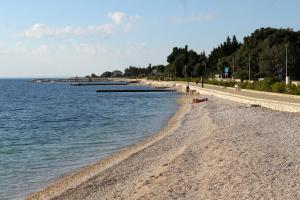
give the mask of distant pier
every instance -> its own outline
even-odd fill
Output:
[[[125,86],[129,84],[130,83],[124,82],[120,83],[108,82],[102,82],[100,83],[72,83],[71,86]]]
[[[146,93],[163,92],[176,92],[176,90],[174,89],[151,89],[145,90],[139,89],[135,90],[131,89],[129,90],[98,90],[95,92],[102,93]]]

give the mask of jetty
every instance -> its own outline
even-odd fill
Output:
[[[76,77],[72,77],[70,78],[47,78],[35,79],[31,80],[31,82],[36,83],[85,83],[104,82],[108,82],[110,81],[106,78],[92,78]]]
[[[174,89],[144,89],[146,90],[140,89],[136,89],[138,90],[132,89],[128,89],[130,90],[98,90],[95,92],[102,93],[148,93],[152,92],[150,93],[159,92],[176,92],[176,90]]]
[[[98,83],[73,83],[69,85],[74,86],[125,86],[129,84],[130,83],[124,82],[117,83],[111,82],[102,82]]]

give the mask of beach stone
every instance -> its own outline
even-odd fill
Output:
[[[210,100],[202,104],[191,104],[192,97],[183,96],[181,100],[181,109],[161,132],[157,134],[141,145],[137,152],[128,155],[122,159],[74,187],[48,199],[89,199],[93,200],[102,199],[198,199],[212,200],[218,199],[300,199],[300,114],[280,112],[261,107],[252,108],[238,103],[210,96]]]

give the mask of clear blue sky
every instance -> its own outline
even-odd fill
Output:
[[[129,65],[144,66],[150,64],[165,64],[167,56],[175,46],[183,46],[187,44],[191,48],[199,52],[204,50],[208,52],[214,47],[225,40],[226,36],[235,34],[240,41],[256,29],[262,27],[292,28],[296,30],[300,30],[300,0],[153,0],[149,1],[143,0],[24,0],[2,1],[0,8],[0,77],[26,77],[49,76],[63,76],[84,75],[92,73],[99,74],[107,70],[123,69]]]

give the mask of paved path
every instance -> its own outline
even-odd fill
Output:
[[[243,90],[238,91],[233,88],[227,88],[220,86],[209,85],[205,84],[204,88],[202,89],[200,84],[190,83],[190,88],[202,94],[208,95],[212,95],[224,99],[234,101],[239,103],[248,104],[253,104],[279,111],[286,112],[300,113],[300,96],[282,94],[278,93],[273,93],[265,92],[250,90]],[[178,82],[156,81],[147,81],[147,80],[142,83],[147,84],[159,87],[163,86],[172,87],[176,87],[184,92],[187,84],[186,82]]]
[[[271,93],[269,94],[265,92],[261,93],[257,93],[254,91],[249,91],[245,90],[237,91],[234,89],[230,88],[226,88],[218,86],[208,85],[204,85],[204,88],[207,89],[214,90],[220,92],[226,93],[243,96],[246,97],[261,99],[266,100],[276,101],[290,103],[295,103],[300,104],[300,96],[284,95]],[[191,84],[192,86],[201,87],[201,85]]]

